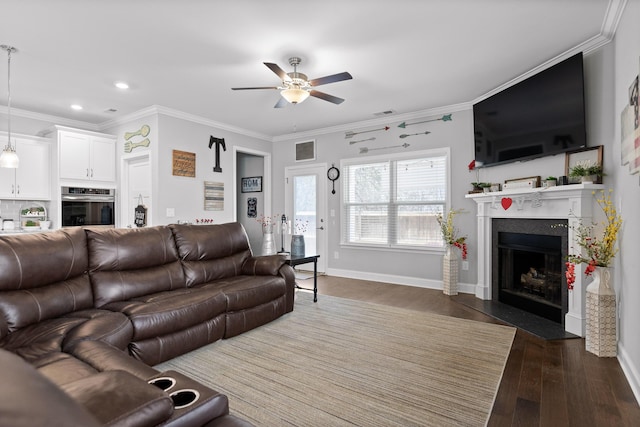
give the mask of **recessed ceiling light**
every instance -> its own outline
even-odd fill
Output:
[[[83,109],[83,107],[81,105],[77,104],[72,104],[70,107],[74,110],[78,111]]]
[[[115,82],[114,84],[117,88],[122,89],[128,89],[129,87],[129,85],[125,82]]]

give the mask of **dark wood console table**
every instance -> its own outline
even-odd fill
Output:
[[[314,266],[314,269],[313,273],[314,281],[313,291],[314,295],[314,303],[317,302],[317,262],[320,255],[311,255],[299,257],[292,257],[288,254],[286,257],[286,262],[293,267],[298,265],[305,264],[313,262]],[[305,289],[307,288],[300,287],[296,282],[296,288],[301,289]]]

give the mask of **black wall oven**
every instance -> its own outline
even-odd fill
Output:
[[[61,199],[62,209],[62,217],[61,224],[63,227],[72,226],[93,226],[97,225],[114,227],[115,223],[115,189],[104,189],[73,187],[62,187]]]

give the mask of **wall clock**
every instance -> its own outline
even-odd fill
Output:
[[[332,167],[328,169],[327,174],[328,179],[332,181],[332,194],[335,194],[335,181],[339,178],[340,174],[340,172],[332,163]]]

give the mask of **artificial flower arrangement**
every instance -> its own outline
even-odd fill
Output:
[[[263,231],[270,232],[272,232],[273,226],[277,219],[281,217],[281,215],[277,214],[276,215],[268,216],[260,215],[260,217],[256,218],[256,221],[260,223],[262,225]]]
[[[449,245],[453,245],[461,250],[462,259],[466,261],[468,252],[467,249],[466,236],[458,236],[459,230],[455,227],[454,222],[455,215],[465,212],[462,209],[458,210],[451,209],[448,213],[445,220],[442,214],[438,214],[436,218],[440,226],[444,242]]]
[[[569,254],[566,264],[566,277],[569,290],[573,290],[575,279],[575,265],[578,264],[586,263],[585,275],[589,276],[594,272],[597,267],[608,267],[617,253],[616,240],[623,221],[621,216],[618,213],[611,200],[611,194],[613,190],[606,191],[602,190],[599,198],[595,198],[598,204],[604,212],[606,219],[601,237],[595,236],[595,231],[597,224],[585,225],[581,222],[574,229],[576,236],[576,241],[580,249],[580,254]]]
[[[294,227],[295,227],[296,234],[300,235],[306,232],[309,224],[309,220],[304,221],[300,219],[296,219]]]

